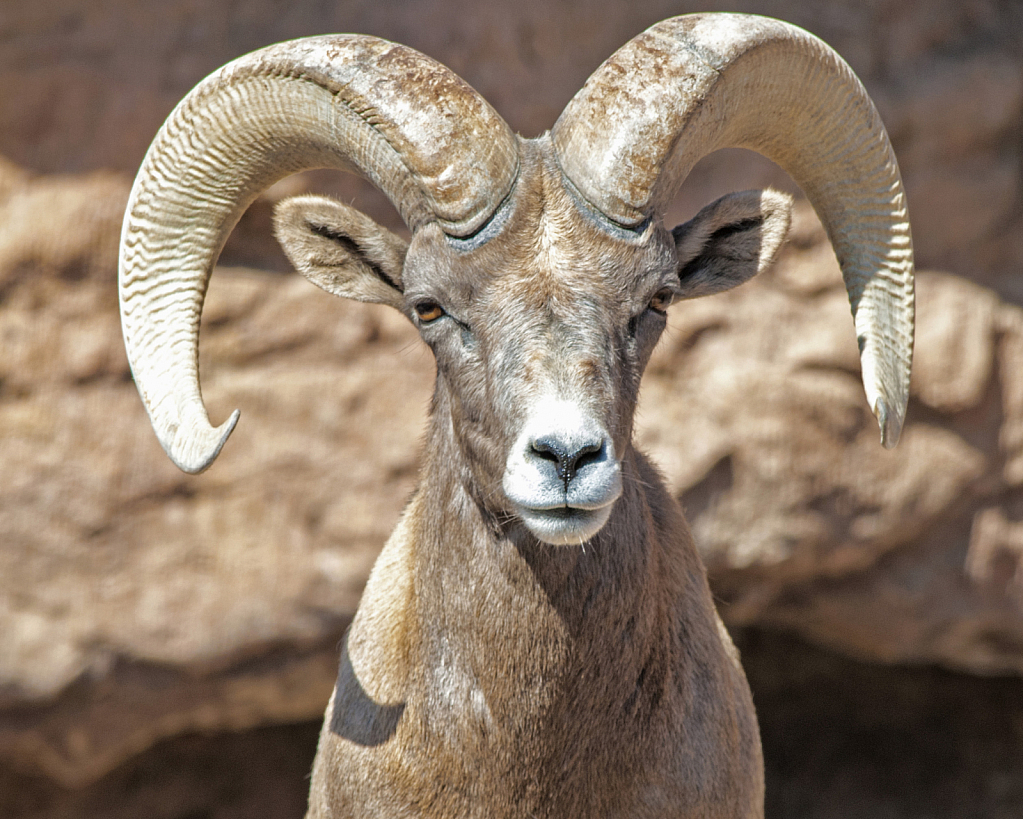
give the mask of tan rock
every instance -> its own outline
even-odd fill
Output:
[[[980,287],[948,274],[919,275],[917,349],[908,421],[898,449],[884,452],[862,394],[848,305],[822,232],[802,205],[791,246],[775,271],[734,292],[679,308],[666,341],[656,352],[643,388],[640,441],[654,452],[680,494],[730,625],[779,626],[847,654],[880,662],[936,662],[984,673],[1023,672],[1023,605],[1016,579],[1023,412],[1023,312]]]
[[[432,360],[406,321],[395,313],[334,300],[300,278],[224,268],[213,276],[203,328],[203,384],[214,415],[241,407],[243,420],[217,468],[195,480],[176,471],[159,448],[130,379],[121,341],[116,302],[116,245],[127,182],[103,177],[34,180],[23,174],[0,205],[0,416],[0,664],[0,759],[20,770],[40,772],[68,786],[90,781],[161,738],[195,730],[228,730],[315,718],[321,713],[335,674],[338,641],[357,603],[367,572],[415,481],[419,437],[432,379]],[[59,237],[43,228],[49,215],[68,223]]]

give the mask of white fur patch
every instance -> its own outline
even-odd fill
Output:
[[[621,471],[612,440],[604,428],[576,402],[545,396],[537,402],[509,454],[502,485],[506,495],[529,530],[541,541],[555,545],[581,544],[593,537],[606,523],[614,503],[622,492]],[[558,456],[543,451],[537,447],[546,441],[568,455],[582,451],[587,452],[567,480],[558,473]]]

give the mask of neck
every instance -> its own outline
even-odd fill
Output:
[[[604,815],[611,805],[587,801],[619,793],[623,799],[646,775],[647,762],[668,742],[672,720],[686,711],[706,648],[718,637],[708,631],[710,602],[699,562],[679,510],[655,472],[637,452],[623,458],[624,492],[603,530],[584,546],[553,547],[536,541],[518,521],[500,519],[469,491],[468,466],[450,439],[431,439],[420,488],[374,570],[348,640],[353,677],[342,689],[355,691],[383,725],[385,713],[400,713],[400,744],[415,742],[423,778],[432,770],[457,771],[456,778],[475,794],[492,791],[523,815],[531,804],[539,815],[552,815],[550,793],[566,801],[562,815]],[[606,785],[599,797],[591,786],[597,780]]]
[[[451,479],[453,464],[462,463],[456,446],[436,447],[424,473],[421,510],[430,510],[423,521],[416,553],[417,602],[419,621],[426,624],[426,665],[463,668],[465,685],[477,685],[494,717],[501,711],[516,719],[533,710],[535,718],[547,719],[565,697],[572,697],[576,708],[590,699],[576,688],[579,680],[605,669],[614,676],[593,689],[602,709],[608,707],[608,685],[619,686],[622,700],[632,695],[637,677],[659,646],[677,639],[678,622],[667,601],[678,601],[685,572],[672,572],[656,530],[646,488],[657,479],[641,457],[631,450],[622,461],[626,488],[605,528],[585,545],[556,547],[539,542],[517,521],[502,522],[469,488],[473,482]]]
[[[458,725],[457,754],[476,753],[480,758],[508,760],[503,775],[510,781],[520,781],[524,771],[544,772],[521,786],[539,793],[568,792],[600,771],[602,777],[621,777],[624,790],[644,749],[659,741],[680,683],[675,662],[688,618],[684,608],[702,595],[688,587],[702,574],[688,570],[684,547],[660,539],[665,527],[664,509],[675,510],[677,534],[687,534],[681,516],[642,457],[631,451],[622,462],[626,488],[605,528],[584,546],[551,546],[536,541],[517,520],[499,524],[461,482],[442,479],[451,474],[451,453],[439,452],[427,467],[417,508],[433,510],[423,521],[416,550],[416,608],[423,635],[416,664],[424,671],[422,694],[431,725]],[[659,502],[650,504],[651,486]]]

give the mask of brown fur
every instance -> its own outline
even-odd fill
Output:
[[[419,488],[376,564],[344,646],[338,685],[328,709],[312,777],[309,817],[654,817],[751,818],[763,815],[763,772],[756,717],[737,655],[715,611],[702,566],[680,509],[657,472],[630,444],[639,379],[665,323],[662,314],[646,306],[667,287],[679,299],[736,285],[771,263],[787,230],[789,203],[779,195],[743,194],[706,211],[672,235],[655,220],[636,232],[615,227],[580,203],[565,186],[546,138],[521,142],[521,174],[487,241],[452,241],[435,224],[419,228],[408,246],[338,209],[331,228],[308,241],[308,213],[330,208],[323,199],[285,206],[278,213],[278,235],[301,272],[335,294],[387,303],[414,319],[437,358],[437,378]],[[529,407],[543,393],[577,401],[604,424],[620,457],[624,489],[603,529],[581,546],[552,546],[538,541],[516,516],[500,484],[508,454]],[[445,317],[425,323],[415,318],[417,304],[441,305]],[[323,234],[342,236],[333,255]]]

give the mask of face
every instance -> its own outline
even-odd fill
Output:
[[[487,230],[491,233],[475,240],[452,240],[433,225],[419,231],[409,248],[403,272],[406,307],[438,361],[437,412],[450,412],[453,432],[483,499],[496,513],[517,518],[540,540],[555,545],[583,543],[601,530],[622,490],[622,461],[630,445],[635,404],[641,375],[666,322],[665,310],[679,292],[674,240],[660,225],[651,223],[639,232],[624,230],[587,211],[565,188],[557,168],[536,151],[526,152],[517,188]]]

